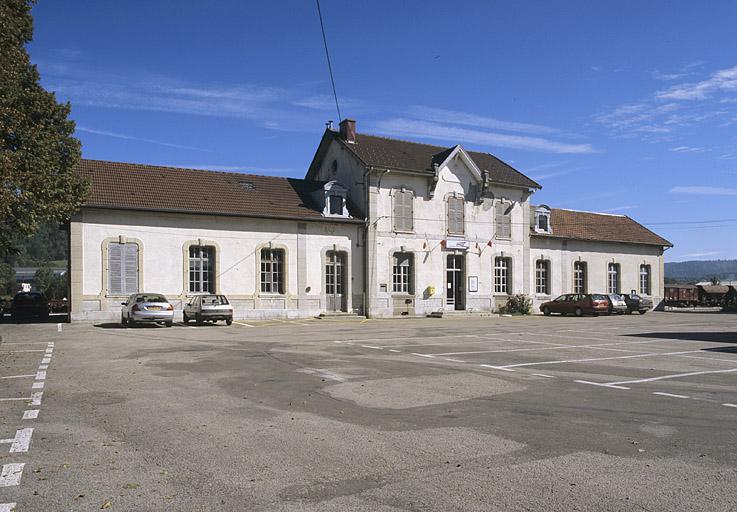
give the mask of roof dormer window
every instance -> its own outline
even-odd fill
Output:
[[[347,188],[336,181],[326,182],[323,188],[324,196],[324,203],[323,216],[340,217],[350,217],[347,207]]]
[[[550,208],[544,205],[542,205],[535,209],[535,231],[539,233],[546,233],[548,234],[552,233],[550,222]]]

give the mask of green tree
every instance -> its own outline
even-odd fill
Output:
[[[48,266],[44,266],[36,270],[34,277],[35,285],[37,290],[47,295],[52,284],[54,277],[53,272]]]
[[[64,222],[82,205],[88,185],[75,175],[74,168],[80,157],[80,142],[72,136],[75,129],[74,122],[68,119],[71,105],[57,103],[54,95],[41,87],[36,66],[31,64],[25,45],[31,41],[33,32],[31,9],[36,0],[1,0],[0,5],[0,183],[0,257],[17,251],[18,239],[33,235],[41,222]]]
[[[15,278],[15,272],[12,266],[6,263],[0,262],[0,297],[5,296],[11,296],[15,293],[17,285]]]
[[[58,275],[54,274],[47,290],[46,295],[48,299],[62,299],[68,296],[67,289],[67,275]]]

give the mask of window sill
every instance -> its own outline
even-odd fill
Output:
[[[393,292],[391,294],[392,299],[393,298],[409,298],[413,299],[416,297],[415,294],[411,293]]]
[[[416,232],[413,230],[399,230],[395,229],[392,231],[396,234],[413,234]]]

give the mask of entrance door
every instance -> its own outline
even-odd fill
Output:
[[[327,303],[327,310],[333,312],[346,311],[345,290],[345,253],[336,251],[328,251],[326,255],[325,268],[325,276]]]
[[[446,304],[456,310],[465,310],[465,294],[464,283],[465,279],[464,272],[464,255],[447,255],[446,271],[447,277]]]

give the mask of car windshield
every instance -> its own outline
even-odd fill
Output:
[[[229,304],[227,298],[223,295],[206,295],[201,297],[202,304],[209,305],[225,305]]]
[[[137,303],[146,302],[150,303],[163,302],[167,302],[167,299],[163,295],[155,294],[143,294],[137,296],[136,301]]]
[[[563,295],[558,297],[553,301],[558,302],[565,301],[567,297],[566,295]]]
[[[629,297],[633,300],[640,300],[640,296],[636,294],[630,294]]]
[[[623,300],[622,296],[621,296],[617,294],[610,294],[609,297],[614,301],[621,301]]]
[[[605,296],[600,294],[592,294],[592,296],[591,296],[593,300],[604,300],[605,298]]]

